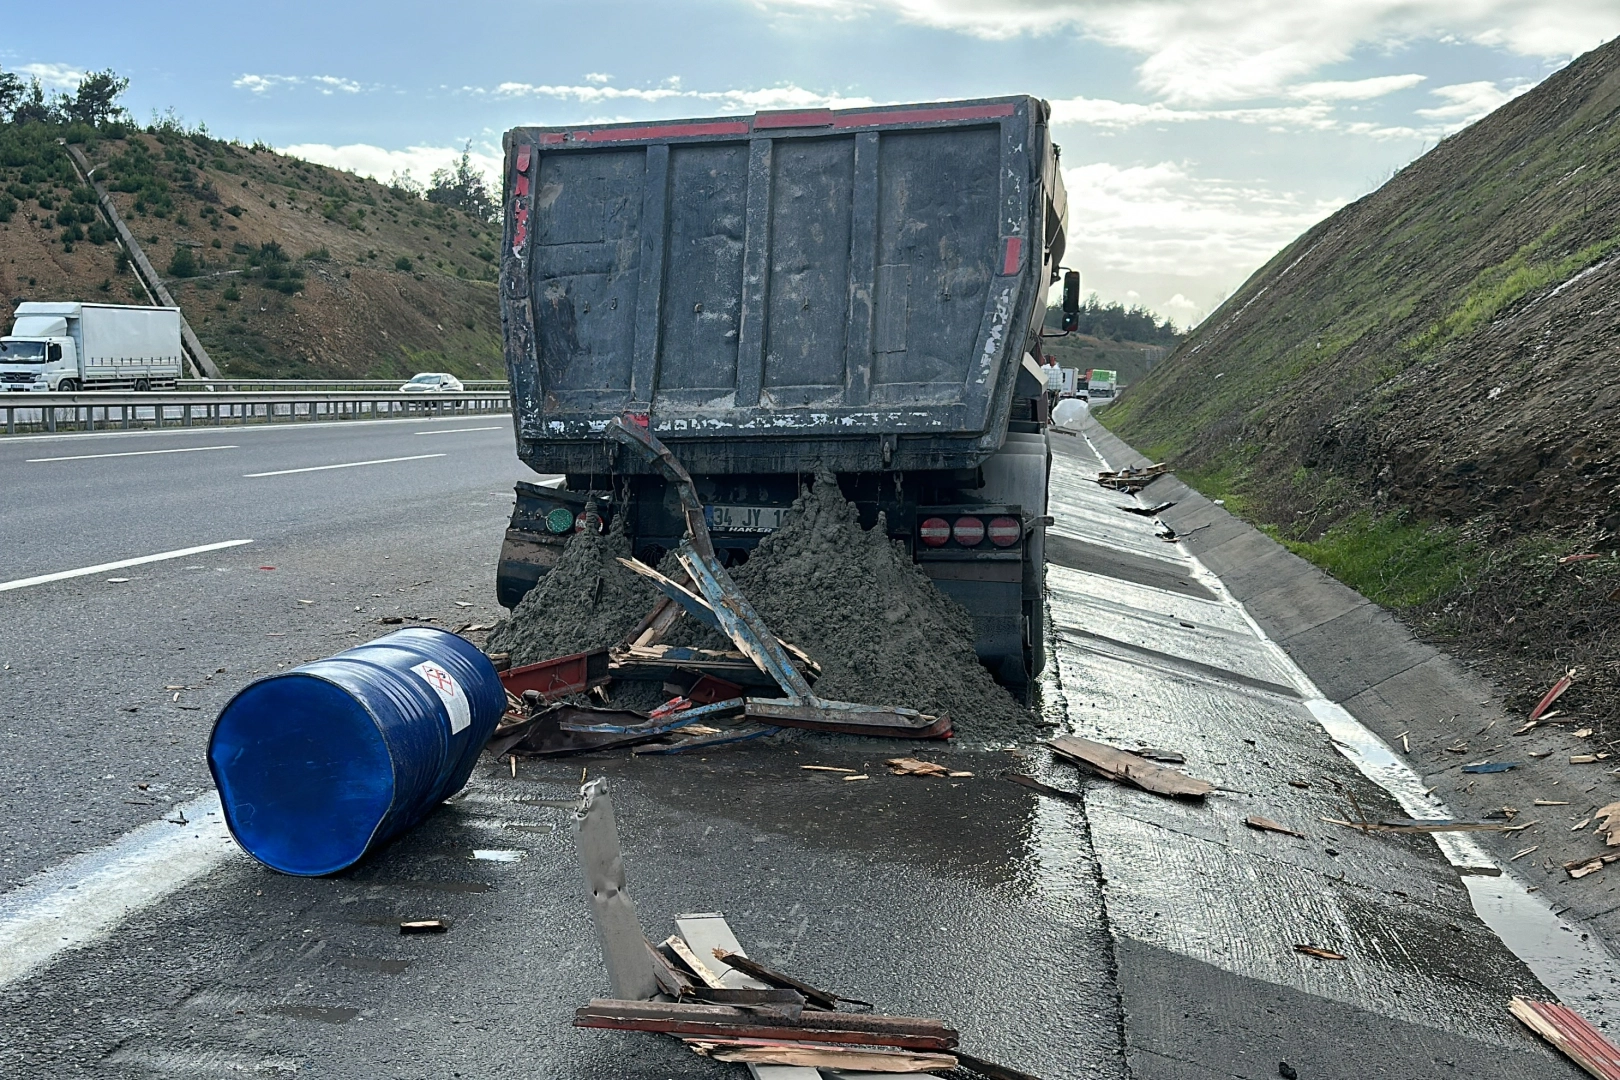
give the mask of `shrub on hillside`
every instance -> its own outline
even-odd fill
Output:
[[[177,246],[167,268],[167,272],[171,277],[180,278],[188,278],[196,276],[200,270],[198,262],[190,247]]]

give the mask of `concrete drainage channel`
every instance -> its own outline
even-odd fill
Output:
[[[1598,1026],[1607,1028],[1620,1019],[1620,966],[1595,933],[1560,915],[1554,906],[1514,875],[1474,837],[1465,832],[1435,832],[1430,834],[1447,862],[1456,868],[1475,913],[1508,950],[1525,964],[1548,990]],[[1195,555],[1188,554],[1188,562],[1224,601],[1239,610],[1254,634],[1299,687],[1305,707],[1331,739],[1333,747],[1415,819],[1451,819],[1452,812],[1406,761],[1344,706],[1328,698],[1308,674]],[[1105,467],[1142,466],[1145,460],[1087,415],[1082,422],[1082,436]],[[1140,493],[1142,505],[1155,505],[1192,494],[1172,478]],[[1309,606],[1310,599],[1294,598],[1299,607]],[[1329,589],[1343,589],[1335,583],[1326,582]]]

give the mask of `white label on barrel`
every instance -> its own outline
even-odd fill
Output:
[[[426,661],[409,669],[421,677],[437,694],[443,702],[449,717],[451,733],[455,734],[470,726],[470,706],[464,692],[451,674],[440,666],[430,661]]]

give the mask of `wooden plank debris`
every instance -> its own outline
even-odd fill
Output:
[[[1295,944],[1293,947],[1295,952],[1305,955],[1326,960],[1343,960],[1347,959],[1346,955],[1324,948],[1307,944]]]
[[[1572,685],[1576,673],[1575,669],[1570,669],[1559,679],[1555,683],[1539,701],[1530,713],[1527,719],[1532,720],[1538,720],[1557,699]]]
[[[677,916],[675,921],[679,933],[695,954],[704,958],[704,962],[712,965],[719,952],[746,958],[746,953],[721,913],[691,913]],[[722,964],[714,969],[719,978],[721,986],[734,989],[769,989],[772,985],[750,976],[746,973]]]
[[[429,919],[427,920],[418,920],[404,921],[399,924],[401,935],[426,934],[439,934],[447,932],[448,926],[442,919]]]
[[[1620,1080],[1620,1051],[1583,1017],[1562,1005],[1514,997],[1510,1003],[1510,1010],[1515,1017],[1598,1080]]]
[[[716,989],[725,989],[726,985],[721,976],[701,959],[679,935],[672,935],[661,944],[660,948],[674,955],[703,985]]]
[[[727,1006],[617,999],[595,999],[576,1011],[573,1025],[579,1027],[651,1031],[698,1038],[747,1038],[879,1046],[930,1051],[949,1051],[957,1045],[958,1033],[935,1019],[872,1014],[806,1011],[797,1018],[762,1017],[746,1010]]]
[[[803,995],[809,1003],[828,1010],[835,1009],[839,1003],[872,1008],[872,1003],[835,994],[769,968],[739,953],[716,948],[713,953],[716,959],[725,965],[757,980],[763,984],[796,991]]]
[[[1062,735],[1048,741],[1048,746],[1064,758],[1091,769],[1108,778],[1165,796],[1202,799],[1214,790],[1214,785],[1176,770],[1157,765],[1137,755],[1109,745],[1069,735]]]
[[[889,1048],[818,1045],[814,1043],[759,1039],[707,1039],[686,1041],[695,1052],[721,1061],[791,1065],[847,1071],[893,1074],[912,1074],[955,1067],[959,1061],[955,1055],[946,1053],[922,1053]]]
[[[1603,833],[1606,846],[1620,846],[1620,800],[1608,804],[1593,812],[1592,819],[1598,822],[1598,829]]]
[[[1301,838],[1308,838],[1304,834],[1288,828],[1273,820],[1260,815],[1250,815],[1244,819],[1244,824],[1254,830],[1275,832]]]
[[[908,757],[887,759],[886,763],[891,773],[898,775],[935,776],[958,778],[974,776],[972,772],[951,769],[941,764]]]
[[[1588,858],[1578,859],[1562,864],[1571,879],[1578,879],[1601,870],[1603,867],[1620,859],[1620,853],[1608,853]]]

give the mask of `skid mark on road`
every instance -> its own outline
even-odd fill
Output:
[[[112,844],[33,877],[13,891],[0,896],[0,981],[0,987],[22,978],[63,951],[83,947],[103,937],[132,912],[148,906],[237,853],[223,820],[217,793],[211,792],[172,809],[170,818],[140,826]]]

